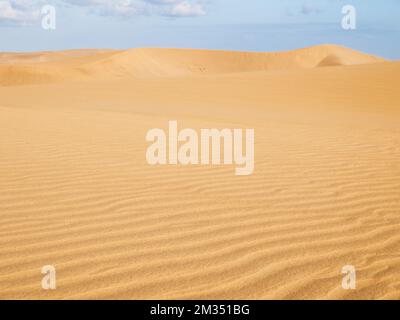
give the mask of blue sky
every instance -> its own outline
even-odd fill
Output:
[[[335,43],[394,59],[400,59],[400,0],[282,0],[278,1],[264,0],[0,0],[0,51],[30,51],[87,48],[175,47],[259,51],[285,50],[325,43]],[[41,7],[51,3],[56,9],[57,27],[52,31],[41,29]],[[343,30],[341,26],[342,7],[347,4],[353,5],[357,11],[357,30]]]

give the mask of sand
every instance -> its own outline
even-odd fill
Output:
[[[389,61],[333,45],[325,45],[283,53],[255,53],[166,49],[92,50],[20,54],[0,53],[0,299],[400,299],[400,62]],[[169,120],[177,120],[180,128],[255,128],[255,170],[252,176],[234,176],[232,166],[149,166],[146,161],[146,132],[153,127],[167,129]],[[46,265],[54,265],[57,272],[57,290],[43,290],[41,268]],[[354,265],[357,271],[357,290],[343,290],[341,269],[346,265]]]

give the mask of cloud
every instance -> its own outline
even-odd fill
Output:
[[[287,5],[284,9],[284,12],[285,16],[290,17],[295,17],[300,15],[307,16],[314,14],[318,14],[322,13],[322,8],[314,3],[308,2],[303,2],[303,4],[299,6],[294,6],[288,7]],[[331,1],[335,1],[337,0],[333,0]]]
[[[157,11],[161,14],[166,16],[175,17],[190,17],[201,16],[206,14],[204,7],[201,3],[185,0],[143,0],[146,2],[154,6]]]
[[[58,5],[67,5],[71,7],[79,7],[84,9],[88,12],[94,14],[128,19],[142,15],[155,15],[180,18],[187,17],[197,17],[205,15],[206,11],[202,2],[203,0],[53,0],[51,4]],[[46,4],[46,0],[0,0],[0,25],[21,26],[28,26],[36,24],[40,18],[41,7]]]
[[[178,1],[180,2],[176,3],[169,8],[164,12],[165,15],[175,17],[189,17],[202,16],[206,14],[205,10],[201,4],[195,3],[194,4],[187,1]]]
[[[99,13],[103,15],[122,17],[131,17],[143,14],[150,14],[174,17],[192,17],[201,16],[206,14],[204,7],[198,0],[121,0],[62,0],[62,1],[71,5],[79,6],[89,8],[91,12]]]
[[[75,6],[87,8],[90,12],[106,16],[132,17],[141,14],[145,12],[144,5],[139,2],[135,1],[127,0],[62,0],[60,1],[73,6]]]
[[[38,19],[40,15],[40,8],[39,4],[44,2],[40,0],[38,1],[20,0],[0,0],[0,25],[5,26],[12,26],[21,25],[28,26],[34,24]]]
[[[315,13],[320,13],[321,11],[321,9],[315,5],[314,5],[307,3],[302,4],[301,13],[305,15],[309,15]]]

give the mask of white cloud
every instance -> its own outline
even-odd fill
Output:
[[[197,0],[119,0],[61,0],[66,3],[77,6],[87,7],[92,11],[99,13],[103,15],[125,17],[130,17],[142,14],[151,14],[178,17],[192,17],[205,15],[205,10],[202,4]]]
[[[31,25],[37,21],[40,15],[40,8],[39,4],[43,1],[13,0],[0,0],[0,25],[12,26],[17,25]]]
[[[322,10],[318,7],[312,4],[308,3],[304,3],[302,6],[301,11],[301,13],[305,15],[309,15],[315,13],[320,13],[321,11]]]
[[[138,1],[134,2],[130,0],[60,0],[66,3],[75,6],[86,7],[92,12],[97,13],[103,15],[126,17],[134,16],[143,13],[143,6]]]
[[[176,3],[165,11],[165,14],[169,16],[178,17],[187,17],[202,16],[206,14],[205,10],[201,4],[195,3],[191,3],[187,1],[181,1],[177,3]]]
[[[201,0],[53,0],[52,3],[56,5],[66,4],[70,6],[84,8],[89,12],[94,14],[124,18],[130,18],[145,14],[150,15],[156,15],[172,17],[195,17],[207,14]],[[40,15],[41,6],[48,2],[44,0],[0,0],[0,25],[32,25],[38,22]]]

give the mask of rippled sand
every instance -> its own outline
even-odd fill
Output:
[[[252,53],[159,49],[84,51],[25,54],[0,54],[0,298],[97,299],[359,299],[400,299],[400,64],[335,46],[321,46],[285,53]],[[158,127],[167,130],[169,120],[177,120],[180,128],[255,128],[255,173],[242,178],[234,175],[234,166],[149,166],[146,162],[146,131]],[[55,265],[57,272],[57,290],[45,291],[41,287],[43,265]],[[357,290],[342,290],[342,267],[349,264],[357,268]]]

